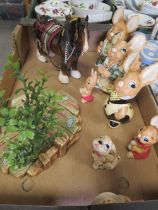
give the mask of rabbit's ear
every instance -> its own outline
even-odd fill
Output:
[[[95,70],[93,75],[95,80],[97,80],[97,72]]]
[[[116,148],[114,144],[113,143],[111,149],[116,155],[117,151]]]
[[[137,58],[138,54],[136,53],[130,53],[125,60],[123,64],[123,68],[125,73],[126,73],[130,70],[131,66]]]
[[[142,70],[139,76],[139,78],[141,82],[142,87],[147,85],[153,82],[158,79],[158,62],[156,63],[155,63],[149,66]]]
[[[114,14],[112,20],[113,25],[114,24],[118,23],[121,19],[124,19],[124,9],[120,7],[120,8],[116,10]]]
[[[140,34],[136,34],[129,42],[128,45],[130,50],[134,51],[135,52],[140,52],[144,47],[146,43],[147,42],[146,37],[143,33],[138,33]]]
[[[150,125],[155,126],[158,130],[158,115],[157,115],[153,117],[150,122]]]
[[[134,32],[139,26],[139,16],[137,15],[135,15],[131,17],[127,22],[127,29],[129,33]]]
[[[94,69],[92,67],[91,72],[91,76],[95,75],[94,74]]]

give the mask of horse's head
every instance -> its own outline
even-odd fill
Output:
[[[71,16],[66,16],[65,28],[67,39],[68,40],[72,43],[71,44],[79,43],[80,40],[83,44],[83,46],[84,52],[88,50],[87,47],[88,49],[88,16],[85,17],[87,18],[81,18],[77,17],[71,18]]]

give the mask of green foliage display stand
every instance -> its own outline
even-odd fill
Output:
[[[23,177],[26,173],[31,176],[35,176],[45,169],[49,168],[57,157],[62,157],[70,146],[79,139],[80,124],[79,109],[77,101],[65,92],[61,91],[58,93],[51,91],[45,90],[45,86],[47,79],[41,72],[41,79],[33,81],[29,81],[25,76],[20,73],[20,66],[18,62],[14,63],[10,57],[8,63],[5,68],[13,71],[13,76],[22,83],[22,88],[16,90],[15,94],[16,98],[15,99],[9,98],[7,100],[3,100],[4,92],[0,92],[0,101],[1,105],[0,114],[0,124],[2,132],[0,146],[1,144],[0,165],[2,172],[6,173],[10,173],[17,177]],[[17,97],[20,92],[22,95]]]

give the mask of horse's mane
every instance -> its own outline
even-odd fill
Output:
[[[79,19],[77,18],[66,17],[65,25],[64,30],[65,30],[63,35],[63,39],[70,42],[73,45],[76,40],[78,40],[79,36],[79,28],[80,30],[79,23]]]

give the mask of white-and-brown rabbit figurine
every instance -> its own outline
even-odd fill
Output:
[[[114,45],[122,41],[126,41],[129,37],[130,33],[134,32],[139,26],[139,18],[137,15],[133,16],[127,21],[125,21],[124,16],[124,9],[122,8],[118,8],[120,9],[117,9],[113,16],[112,21],[113,24],[111,28],[108,32],[105,40],[99,43],[98,48],[97,46],[97,51],[100,55],[100,57],[97,61],[96,63],[97,65],[103,63],[107,55],[108,50]]]
[[[114,144],[109,136],[101,136],[99,137],[94,139],[93,142],[93,151],[92,156],[94,161],[93,166],[94,169],[102,169],[113,170],[119,163],[121,159],[118,153]]]
[[[87,79],[85,83],[84,87],[80,88],[81,100],[82,103],[90,102],[93,101],[94,97],[93,93],[92,92],[92,91],[96,85],[97,79],[97,72],[92,69],[91,72],[91,74]]]
[[[105,112],[107,117],[110,121],[110,127],[116,127],[121,123],[125,123],[132,119],[134,112],[132,106],[129,101],[131,99],[135,98],[136,96],[143,87],[153,82],[158,79],[158,63],[155,63],[145,68],[141,71],[130,71],[126,74],[125,74],[123,78],[120,78],[115,81],[114,88],[111,92],[109,91],[110,95],[108,99],[106,100],[105,105]]]
[[[136,138],[133,139],[128,146],[129,152],[127,153],[127,157],[130,158],[139,160],[140,159],[145,159],[149,156],[151,148],[152,145],[158,142],[158,114],[151,119],[150,124],[149,126],[145,126],[139,130],[137,135]]]

